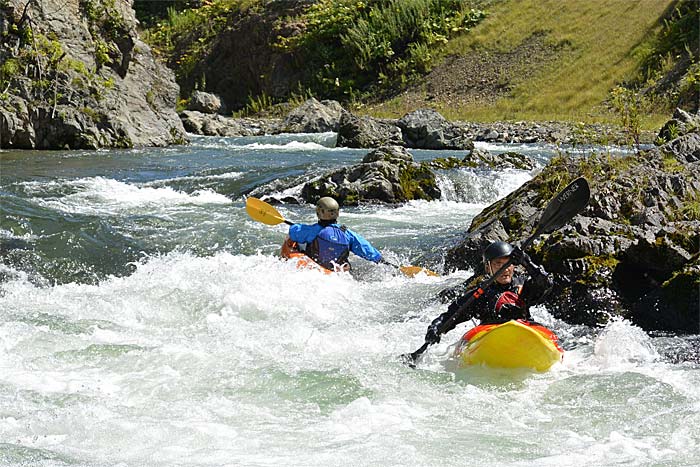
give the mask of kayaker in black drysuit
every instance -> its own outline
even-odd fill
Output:
[[[464,295],[453,301],[445,312],[432,321],[428,328],[425,340],[428,344],[438,343],[441,337],[440,326],[456,313],[455,319],[441,331],[445,333],[453,329],[459,324],[473,318],[480,320],[480,324],[498,324],[517,319],[521,319],[533,322],[528,307],[541,303],[553,285],[553,281],[543,268],[534,264],[528,255],[520,249],[502,241],[492,242],[484,251],[483,260],[486,274],[494,274],[510,258],[514,261],[484,291],[482,295],[465,308],[463,306],[475,292],[476,288],[470,290]],[[515,264],[524,266],[528,275],[514,275]]]
[[[316,211],[318,219],[317,223],[309,225],[305,224],[295,224],[290,226],[287,247],[293,247],[289,242],[307,245],[302,251],[317,263],[329,270],[350,270],[348,259],[350,252],[370,261],[378,263],[382,260],[382,255],[365,239],[345,226],[337,224],[337,219],[339,215],[339,205],[336,200],[330,197],[322,197],[317,203]]]

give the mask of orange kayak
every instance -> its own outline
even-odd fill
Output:
[[[455,352],[455,356],[459,357],[462,366],[477,365],[483,365],[499,368],[530,368],[540,371],[546,371],[554,364],[562,360],[564,352],[559,344],[557,336],[546,327],[522,320],[512,320],[502,324],[489,324],[477,326],[466,333],[458,343]]]
[[[326,274],[330,274],[335,272],[325,268],[314,261],[310,257],[299,251],[297,243],[287,239],[283,244],[281,250],[281,257],[295,260],[297,268],[302,269],[312,269],[317,270]]]

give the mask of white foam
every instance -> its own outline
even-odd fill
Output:
[[[63,182],[64,185],[75,192],[54,198],[37,200],[39,204],[65,212],[85,214],[112,214],[144,209],[156,210],[165,207],[188,205],[231,204],[232,200],[211,190],[198,190],[190,194],[167,187],[156,188],[136,185],[102,177],[95,177]]]
[[[604,368],[612,368],[643,363],[649,363],[658,360],[659,356],[651,342],[651,338],[640,328],[625,320],[614,320],[607,325],[595,342],[594,353],[595,360]]]

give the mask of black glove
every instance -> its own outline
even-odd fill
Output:
[[[509,255],[512,260],[512,263],[516,265],[521,265],[525,266],[531,264],[532,262],[529,256],[523,251],[519,247],[515,247],[512,251],[510,255]]]
[[[433,324],[428,327],[428,329],[425,338],[425,342],[431,345],[434,344],[439,343],[441,338],[439,333],[438,326],[434,324]]]

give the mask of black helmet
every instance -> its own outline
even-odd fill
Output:
[[[514,248],[511,244],[501,241],[495,241],[490,244],[483,252],[483,259],[485,266],[494,259],[501,257],[505,257],[510,256]]]
[[[336,220],[339,214],[339,206],[336,200],[330,197],[323,197],[318,200],[316,209],[317,217],[321,220],[325,220],[329,221]]]

